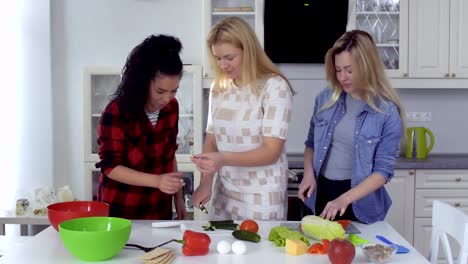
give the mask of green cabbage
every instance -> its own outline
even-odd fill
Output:
[[[345,238],[345,231],[341,224],[337,222],[331,221],[313,215],[309,215],[302,218],[301,224],[302,228],[302,232],[306,235],[316,240],[320,241],[324,239],[332,240],[336,238]]]
[[[297,239],[301,240],[307,244],[308,247],[310,244],[310,242],[307,237],[304,236],[304,235],[297,231],[291,230],[286,227],[282,226],[278,226],[271,229],[269,235],[268,240],[273,242],[277,247],[284,247],[286,239]]]

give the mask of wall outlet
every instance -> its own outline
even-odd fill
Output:
[[[428,122],[432,121],[432,113],[430,112],[407,112],[406,115],[407,121],[416,122]]]

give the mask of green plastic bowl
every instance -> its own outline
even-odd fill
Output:
[[[126,219],[113,217],[88,217],[84,218],[77,218],[65,221],[59,224],[59,231],[60,237],[65,247],[77,258],[84,261],[101,261],[111,258],[120,252],[127,242],[129,238],[131,230],[131,221]]]

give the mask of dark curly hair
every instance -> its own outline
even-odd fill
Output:
[[[172,76],[177,75],[181,76],[183,71],[183,65],[179,55],[182,45],[179,39],[175,37],[166,35],[151,35],[140,44],[133,49],[127,58],[126,63],[122,70],[122,77],[114,96],[117,100],[122,110],[136,116],[143,114],[146,102],[149,96],[149,92],[150,82],[159,74],[170,75]]]

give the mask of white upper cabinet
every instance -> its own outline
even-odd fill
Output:
[[[213,25],[226,17],[235,16],[242,18],[254,29],[261,44],[263,45],[263,22],[264,0],[203,0],[203,20],[203,74],[203,78],[213,78],[213,72],[208,55],[208,48],[206,44],[206,38]]]
[[[371,34],[377,46],[388,76],[394,78],[406,78],[408,74],[407,62],[408,54],[408,0],[354,0],[350,2],[349,11],[348,30],[355,29],[363,30]]]
[[[451,77],[454,78],[458,77],[461,78],[468,78],[468,1],[464,0],[451,0],[450,17],[451,18],[450,23],[450,67]]]
[[[201,153],[202,149],[203,134],[202,123],[202,87],[201,66],[197,65],[184,65],[184,73],[176,97],[179,103],[179,131],[177,141],[179,147],[176,153],[178,163],[191,163],[190,156],[194,154]],[[120,68],[89,67],[85,69],[84,78],[84,115],[83,119],[84,135],[84,162],[99,162],[98,152],[97,133],[97,129],[102,112],[110,100],[120,81]]]
[[[468,31],[465,26],[468,25],[468,2],[465,0],[411,0],[409,8],[410,9],[409,50],[409,71],[410,77],[417,78],[468,78],[468,49]]]

